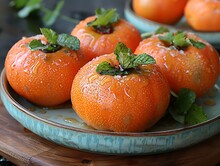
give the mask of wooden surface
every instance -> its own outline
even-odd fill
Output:
[[[1,101],[0,104],[0,155],[1,155],[17,165],[29,165],[33,166],[37,165],[52,166],[63,166],[63,165],[67,166],[72,165],[81,166],[116,166],[120,165],[124,166],[128,165],[141,166],[167,166],[171,165],[174,166],[182,166],[180,165],[189,166],[197,166],[214,166],[220,163],[220,134],[217,135],[203,142],[193,146],[179,150],[167,153],[154,155],[138,156],[114,156],[97,154],[79,151],[74,149],[67,148],[48,141],[27,130],[11,117],[5,109]]]

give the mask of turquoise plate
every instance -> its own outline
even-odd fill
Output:
[[[219,48],[220,48],[220,32],[204,32],[194,31],[187,23],[184,16],[177,24],[173,25],[170,25],[162,24],[146,19],[135,14],[132,8],[132,3],[131,5],[132,0],[127,0],[126,3],[124,11],[125,18],[131,23],[138,28],[138,29],[141,33],[150,32],[154,32],[158,27],[163,26],[167,27],[168,28],[172,31],[183,30],[189,31],[194,33],[206,40],[216,47]]]
[[[167,152],[186,147],[195,144],[215,135],[220,132],[220,101],[220,92],[217,84],[210,92],[209,95],[198,101],[204,108],[209,120],[203,123],[191,126],[183,126],[172,120],[168,114],[162,119],[150,130],[145,132],[131,133],[100,131],[94,129],[88,126],[79,118],[71,107],[71,103],[68,102],[58,107],[50,108],[43,108],[32,104],[14,92],[10,86],[5,76],[5,72],[3,69],[1,76],[0,84],[1,96],[2,101],[10,115],[26,128],[40,136],[61,145],[80,150],[106,154],[136,155],[145,154],[154,154]]]

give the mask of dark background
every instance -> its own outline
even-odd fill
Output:
[[[41,22],[41,13],[39,12],[34,14],[27,18],[23,19],[17,16],[17,11],[11,7],[9,5],[10,0],[0,0],[0,70],[3,68],[4,64],[5,57],[10,47],[24,36],[30,36],[35,35],[39,32],[39,28],[43,26]],[[95,9],[102,7],[107,9],[108,8],[117,8],[118,11],[121,17],[124,18],[124,8],[126,0],[65,0],[65,4],[61,11],[63,15],[81,20],[88,16],[95,14]],[[59,33],[70,33],[73,28],[76,25],[60,18],[59,17],[55,24],[51,27]],[[58,0],[42,0],[44,6],[52,10]]]

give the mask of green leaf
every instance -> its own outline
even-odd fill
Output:
[[[175,107],[175,111],[176,111],[180,114],[186,114],[189,109],[190,109],[191,105],[195,102],[196,98],[196,95],[194,91],[184,88],[183,87],[180,91],[178,96],[176,100],[173,105],[174,109]]]
[[[11,7],[15,7],[17,9],[21,9],[21,8],[25,7],[25,6],[28,2],[28,0],[12,0],[11,2],[10,0],[10,5]]]
[[[60,12],[64,5],[64,0],[60,0],[56,5],[55,9],[52,11],[49,10],[45,11],[45,16],[43,18],[43,22],[45,26],[50,26],[54,24],[60,14]]]
[[[131,49],[127,48],[127,46],[121,42],[119,42],[116,47],[114,51],[114,53],[116,56],[116,58],[119,62],[120,66],[124,69],[132,68],[133,67],[133,63],[135,58],[133,54],[132,53]]]
[[[202,108],[203,107],[201,107],[197,105],[193,104],[188,112],[188,113],[185,118],[185,120],[186,124],[190,125],[194,125],[200,123],[201,123],[208,120],[208,118],[206,114],[204,112]]]
[[[117,22],[119,19],[119,14],[118,14],[116,9],[115,8],[106,10],[102,8],[100,8],[96,10],[96,18],[95,20],[88,23],[87,26],[91,26],[95,27],[99,26],[97,27],[107,26]]]
[[[141,54],[136,56],[135,54],[132,54],[132,50],[128,48],[127,47],[126,45],[121,42],[119,42],[116,47],[114,51],[115,56],[116,54],[116,59],[118,60],[119,64],[118,68],[113,67],[110,63],[106,62],[104,64],[104,62],[102,63],[98,66],[96,71],[101,74],[110,75],[126,75],[131,73],[132,69],[134,69],[138,67],[140,65],[144,65],[156,63],[155,59],[149,55],[147,54]]]
[[[78,50],[80,47],[80,42],[78,38],[68,34],[58,34],[54,31],[51,29],[45,28],[41,28],[40,30],[41,32],[45,37],[48,41],[48,43],[47,44],[43,44],[40,40],[34,40],[31,42],[30,42],[29,46],[31,50],[41,50],[48,53],[55,52],[60,49],[62,48],[60,47],[65,47],[69,48],[73,50]]]
[[[167,32],[169,32],[169,29],[167,27],[161,26],[157,29],[156,28],[155,34],[161,34]]]
[[[42,44],[41,40],[35,40],[37,39],[33,40],[29,43],[29,47],[32,51],[35,50],[42,50],[48,48],[48,46],[47,46],[43,44]]]
[[[191,43],[194,47],[196,47],[200,49],[204,48],[206,45],[204,43],[200,42],[197,41],[197,42],[192,39],[189,39]]]
[[[127,71],[122,71],[116,68],[112,67],[110,63],[105,61],[101,63],[97,66],[96,72],[100,73],[98,74],[107,75],[113,75],[111,76],[118,75],[126,75],[130,73]]]
[[[169,44],[170,45],[173,43],[174,35],[172,32],[167,32],[167,34],[166,32],[164,36],[158,36],[159,39]]]
[[[162,35],[158,36],[159,39],[167,44],[175,46],[178,49],[182,49],[186,48],[191,45],[195,47],[200,49],[205,47],[205,44],[201,42],[195,41],[192,39],[187,38],[186,33],[182,31],[177,31],[175,34],[170,32],[165,33],[165,35],[161,36]]]
[[[28,3],[26,3],[25,7],[21,9],[18,13],[18,15],[20,18],[24,18],[28,16],[29,14],[35,10],[40,9],[41,5],[41,1],[43,0],[29,0]]]
[[[143,54],[141,54],[137,56],[136,55],[133,63],[134,67],[137,67],[138,65],[142,65],[155,64],[156,63],[155,59],[151,56],[145,53]]]
[[[41,33],[44,35],[50,44],[57,44],[57,42],[58,34],[54,31],[52,29],[44,28],[40,28]]]
[[[74,36],[67,34],[59,34],[58,36],[57,43],[62,46],[65,47],[67,47],[73,50],[78,50],[80,47],[80,42],[78,38]]]
[[[189,46],[190,44],[186,37],[186,33],[184,32],[180,32],[178,33],[174,36],[173,43],[175,47],[180,48],[185,48]]]

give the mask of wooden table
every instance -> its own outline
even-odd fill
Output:
[[[203,166],[214,166],[220,163],[220,134],[217,135],[203,142],[193,146],[179,150],[167,153],[154,155],[138,156],[115,156],[105,155],[90,153],[68,148],[56,144],[48,141],[44,139],[29,131],[22,126],[8,114],[1,101],[0,102],[0,155],[6,158],[17,165],[29,165],[33,166],[37,165],[50,166],[48,165],[55,166],[57,165],[64,166],[74,165],[79,166],[114,166],[118,165],[127,166],[125,165],[143,166],[147,165],[148,166],[171,166],[169,165],[176,166],[174,165],[181,166],[181,165],[188,166],[196,166],[194,165]]]

